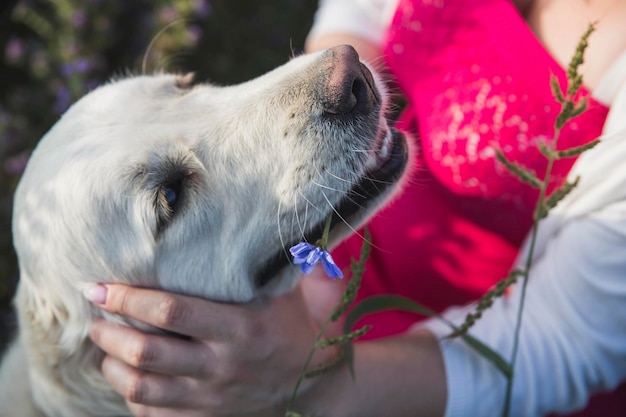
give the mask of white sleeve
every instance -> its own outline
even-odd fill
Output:
[[[308,37],[331,33],[347,33],[359,36],[379,45],[382,43],[385,31],[390,22],[398,0],[320,0],[318,8]]]
[[[622,120],[621,126],[613,124],[600,144],[580,157],[570,173],[581,177],[580,185],[540,223],[537,249],[529,280],[523,315],[518,355],[514,370],[512,416],[540,416],[553,412],[567,412],[582,408],[593,393],[614,388],[626,378],[626,162],[626,102],[612,107],[613,121]],[[499,415],[504,400],[506,381],[499,371],[460,339],[445,339],[451,330],[440,321],[433,319],[417,326],[428,328],[441,338],[440,344],[445,362],[448,391],[446,417]],[[469,332],[509,361],[511,356],[514,330],[521,292],[519,283],[508,296],[497,300]],[[449,309],[444,315],[459,325],[473,306]],[[522,252],[519,263],[523,263],[525,256]]]

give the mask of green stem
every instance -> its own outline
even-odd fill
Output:
[[[318,347],[327,327],[331,321],[331,316],[329,316],[322,325],[309,352],[305,362],[299,375],[293,390],[286,410],[285,417],[286,417],[292,413],[293,408],[298,391],[301,384],[305,377],[306,373],[315,351]]]
[[[328,237],[329,235],[332,219],[332,214],[328,216],[327,216],[322,236],[318,242],[317,241],[317,246],[324,250],[327,250]]]
[[[502,415],[504,417],[509,417],[512,397],[512,389],[515,372],[515,364],[518,352],[524,306],[525,302],[529,275],[533,261],[533,255],[538,233],[540,219],[543,217],[544,203],[546,197],[552,168],[555,160],[554,156],[555,152],[551,152],[549,157],[545,175],[540,191],[538,202],[535,209],[534,219],[528,253],[522,278],[520,301],[517,314],[513,345],[510,363],[511,375],[507,380],[505,399]],[[556,146],[560,133],[560,129],[556,129],[553,144],[553,151],[556,151]]]
[[[285,415],[286,416],[290,415],[300,386],[304,378],[315,351],[318,347],[328,325],[331,321],[332,315],[331,313],[322,325],[309,352],[306,360],[296,382],[289,401]],[[318,246],[324,250],[326,250],[327,243],[331,225],[332,217],[331,213],[326,219],[324,230],[321,238],[317,243]]]

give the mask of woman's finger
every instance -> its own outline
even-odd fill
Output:
[[[161,335],[147,334],[136,329],[99,320],[92,325],[90,336],[93,342],[110,355],[137,369],[168,375],[202,377],[210,367],[208,365],[211,352],[208,346],[194,340],[183,340]]]
[[[149,289],[133,287],[121,284],[98,284],[84,291],[85,298],[101,306],[106,311],[135,319],[159,328],[196,338],[207,339],[222,339],[231,335],[234,324],[229,325],[235,315],[230,312],[231,305],[212,302],[198,298]],[[207,322],[219,324],[207,329]],[[206,317],[211,317],[210,322]]]
[[[102,373],[111,386],[130,403],[139,404],[156,407],[177,408],[192,408],[199,405],[194,403],[194,399],[185,394],[193,392],[195,387],[195,381],[186,377],[175,377],[142,371],[132,367],[112,356],[105,356],[102,365]]]

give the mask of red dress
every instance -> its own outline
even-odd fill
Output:
[[[358,299],[378,294],[401,294],[437,311],[474,300],[507,274],[530,227],[538,192],[507,172],[495,158],[495,148],[501,149],[509,158],[534,171],[542,179],[548,163],[537,147],[540,142],[552,142],[555,133],[554,122],[560,109],[551,92],[549,75],[554,74],[562,85],[566,85],[566,72],[536,39],[512,3],[507,0],[423,0],[419,1],[401,0],[389,30],[384,52],[387,64],[410,103],[398,123],[402,129],[412,132],[419,151],[412,177],[400,196],[368,223],[373,246]],[[558,149],[585,144],[599,136],[608,111],[602,104],[590,99],[588,111],[565,126],[560,135]],[[365,339],[379,338],[403,332],[421,318],[409,313],[391,311],[365,317],[360,323],[374,325]],[[354,236],[332,252],[339,265],[349,265],[350,258],[358,258],[362,242],[360,236]],[[573,158],[559,160],[553,167],[550,190],[562,183],[574,162]],[[604,409],[590,412],[585,416],[626,416],[625,403],[617,414],[610,414],[608,410],[618,408],[616,397],[615,402]],[[590,94],[583,88],[579,94]]]

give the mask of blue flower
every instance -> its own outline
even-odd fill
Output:
[[[301,271],[305,274],[309,274],[317,263],[321,261],[327,275],[332,279],[344,277],[341,271],[337,266],[331,256],[330,253],[317,246],[305,242],[301,242],[289,249],[294,259],[294,264],[300,265]]]

